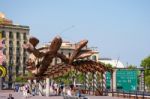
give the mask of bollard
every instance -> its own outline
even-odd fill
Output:
[[[129,92],[129,99],[130,99],[130,90]]]
[[[142,99],[144,99],[144,92],[143,90],[143,95]]]
[[[125,98],[125,95],[123,90],[123,98]]]
[[[119,91],[117,89],[117,97],[119,97]]]
[[[136,93],[136,99],[138,99],[137,94],[137,90]]]

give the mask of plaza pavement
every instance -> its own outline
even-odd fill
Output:
[[[0,99],[7,99],[9,94],[13,94],[11,95],[15,98],[13,99],[25,99],[25,96],[24,98],[21,92],[16,93],[18,92],[8,92],[10,91],[6,92],[8,91],[2,92],[0,90]],[[63,99],[63,97],[61,96],[48,96],[50,97],[42,96],[31,96],[28,98],[26,99]],[[124,99],[122,98],[113,97],[107,96],[86,96],[90,99]]]

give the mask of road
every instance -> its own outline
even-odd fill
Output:
[[[8,91],[2,92],[1,90],[0,95],[0,99],[7,99],[9,95],[9,94],[13,94],[11,95],[15,98],[13,99],[25,99],[25,96],[24,98],[21,92],[17,93],[19,92],[8,92],[10,91],[6,92]],[[26,99],[63,99],[63,97],[61,96],[48,96],[50,97],[42,96],[30,96]],[[88,96],[87,95],[88,99],[124,99],[122,98],[112,97],[108,96]]]

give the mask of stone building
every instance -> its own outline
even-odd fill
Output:
[[[4,47],[3,50],[3,54],[4,54],[6,58],[4,62],[0,65],[6,66],[7,70],[7,76],[3,78],[2,77],[3,87],[6,88],[12,88],[15,80],[16,76],[20,75],[24,75],[25,73],[25,63],[27,58],[27,54],[23,47],[22,48],[22,44],[26,43],[28,40],[29,30],[29,26],[17,25],[13,24],[13,22],[11,20],[7,19],[3,13],[0,13],[0,39],[3,40]]]
[[[73,52],[75,49],[76,43],[72,43],[68,41],[63,41],[59,51],[59,53],[63,54],[68,57],[70,57]],[[83,50],[89,50],[89,49],[95,52],[94,54],[87,58],[94,60],[92,61],[97,61],[98,63],[99,55],[99,51],[98,53],[97,48],[94,47],[90,48],[87,46],[82,49]],[[54,58],[53,61],[52,65],[53,64],[61,63],[61,60],[58,58]],[[48,46],[51,44],[49,43],[45,44],[42,45],[44,46]]]

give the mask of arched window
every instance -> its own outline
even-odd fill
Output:
[[[92,58],[92,60],[96,61],[97,57],[96,59],[96,55],[93,55]]]

